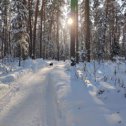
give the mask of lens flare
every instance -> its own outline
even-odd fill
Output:
[[[69,18],[68,20],[68,24],[71,25],[73,24],[73,22],[72,18]]]

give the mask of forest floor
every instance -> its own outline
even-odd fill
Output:
[[[107,77],[106,74],[102,75],[100,68],[103,69],[102,66],[97,70],[98,73],[93,73],[93,69],[91,64],[87,64],[88,72],[84,72],[84,66],[81,64],[75,67],[70,67],[69,62],[59,62],[53,61],[54,65],[50,66],[48,65],[50,61],[46,61],[40,60],[33,61],[29,60],[31,61],[26,61],[22,67],[11,66],[11,71],[9,67],[5,67],[9,72],[6,73],[2,72],[3,66],[0,69],[1,70],[0,77],[0,94],[0,126],[85,126],[126,126],[126,99],[121,88],[117,87],[114,83],[113,86],[109,81],[108,77],[110,75],[110,71]],[[98,81],[94,81],[92,78],[97,75],[100,75],[95,78]],[[94,74],[89,74],[89,71]]]

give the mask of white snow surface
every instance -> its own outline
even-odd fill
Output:
[[[126,100],[123,89],[118,86],[114,84],[113,68],[115,68],[116,64],[107,63],[99,65],[101,66],[99,68],[97,63],[96,65],[97,69],[95,74],[96,78],[95,79],[94,74],[93,63],[87,64],[86,69],[89,69],[86,71],[84,71],[84,64],[80,64],[75,67],[70,67],[69,61],[64,62],[48,61],[44,61],[41,59],[35,60],[33,61],[29,59],[23,63],[21,67],[16,66],[12,67],[10,71],[6,73],[1,72],[0,77],[0,92],[4,92],[4,95],[0,99],[0,126],[126,126]],[[125,84],[125,75],[123,72],[125,64],[120,65],[119,73],[115,76],[121,76]],[[7,76],[12,76],[13,74],[14,79],[8,79]],[[52,66],[47,65],[51,62],[55,64]],[[113,78],[110,82],[111,75]]]

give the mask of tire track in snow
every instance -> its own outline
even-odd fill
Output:
[[[46,85],[45,98],[46,104],[45,102],[46,108],[46,120],[47,126],[59,126],[58,121],[59,121],[58,106],[57,102],[56,91],[54,85],[56,83],[54,83],[52,78],[50,73],[49,75],[48,73],[48,78],[47,76],[48,80]]]
[[[45,92],[46,83],[48,78],[46,78],[46,77],[51,70],[50,68],[44,68],[39,71],[35,73],[32,73],[32,75],[26,77],[25,79],[23,78],[20,79],[18,85],[19,83],[21,87],[18,93],[17,91],[14,93],[13,91],[10,93],[15,94],[17,95],[10,95],[12,96],[7,95],[7,97],[3,100],[7,101],[9,102],[8,105],[6,106],[2,106],[4,107],[4,111],[1,113],[0,114],[0,126],[4,125],[5,126],[46,126],[45,121],[45,114],[46,116],[45,108],[45,104],[44,103],[46,99],[44,96],[45,96],[44,92]],[[11,96],[11,100],[10,102],[8,100]],[[3,104],[3,101],[2,102]]]
[[[1,116],[2,114],[2,117],[0,117],[0,126],[1,126],[1,124],[5,126],[62,126],[60,114],[61,114],[61,109],[62,109],[57,101],[56,86],[55,80],[54,80],[56,76],[52,76],[55,74],[55,67],[45,67],[35,73],[32,73],[23,78],[19,78],[21,79],[16,82],[20,82],[17,85],[18,88],[19,86],[19,91],[17,91],[17,87],[14,92],[12,90],[11,94],[12,93],[10,97],[8,95],[7,98],[4,99],[9,102],[7,99],[11,99],[11,100],[7,107],[5,107],[5,111],[2,112],[3,114],[0,113]],[[16,95],[13,94],[17,93],[16,94]]]

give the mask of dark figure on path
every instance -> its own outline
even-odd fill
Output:
[[[53,66],[53,65],[52,61],[50,64],[49,62],[49,66]]]
[[[76,64],[76,63],[75,59],[71,59],[71,66],[75,66]]]

